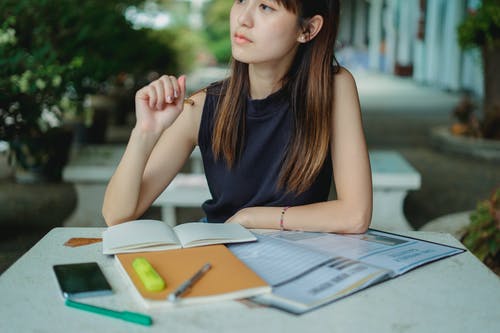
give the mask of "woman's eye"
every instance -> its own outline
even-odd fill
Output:
[[[267,11],[274,11],[274,8],[271,7],[264,4],[261,4],[260,6],[262,10]]]

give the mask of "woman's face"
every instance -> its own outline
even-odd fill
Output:
[[[298,45],[298,39],[301,32],[299,28],[297,16],[280,5],[274,0],[235,0],[230,15],[230,24],[232,53],[234,58],[241,62],[251,64],[260,64],[277,65],[282,61],[286,61],[290,63],[294,56]]]

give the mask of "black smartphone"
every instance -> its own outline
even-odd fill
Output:
[[[112,294],[112,289],[111,287],[99,266],[96,262],[87,262],[85,263],[66,264],[54,265],[53,267],[56,277],[63,295],[66,298],[79,298]]]

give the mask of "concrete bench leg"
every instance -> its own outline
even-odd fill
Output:
[[[383,190],[381,191],[374,191],[373,204],[372,228],[387,231],[398,231],[413,230],[413,229],[404,216],[403,207],[404,200],[407,194],[407,191]]]
[[[168,224],[172,227],[176,226],[177,225],[176,212],[176,207],[172,205],[162,205],[161,208],[162,220]]]
[[[76,188],[78,202],[75,211],[68,217],[64,223],[64,227],[104,227],[106,224],[102,216],[101,209],[106,186],[105,184],[91,183],[75,183],[75,190]]]

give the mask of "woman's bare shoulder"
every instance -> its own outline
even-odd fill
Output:
[[[207,88],[203,88],[191,94],[189,97],[185,98],[184,105],[183,115],[184,123],[186,127],[186,131],[192,134],[192,139],[194,144],[197,144],[198,140],[199,127],[200,127],[202,115],[205,103],[207,96]]]
[[[355,79],[353,75],[349,70],[344,67],[339,67],[339,68],[335,75],[335,83],[343,85],[355,85]]]
[[[203,108],[205,101],[207,93],[207,89],[200,89],[189,96],[189,97],[185,98],[185,109],[189,109],[193,111],[201,112]]]
[[[340,67],[334,78],[334,94],[336,97],[337,101],[342,100],[353,98],[358,98],[358,90],[356,84],[355,79],[351,72],[344,68]]]

